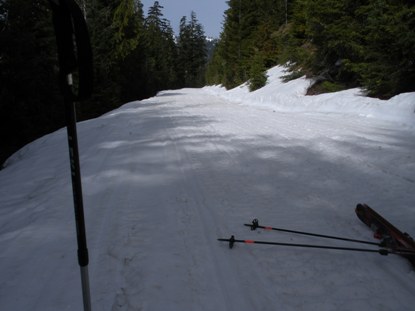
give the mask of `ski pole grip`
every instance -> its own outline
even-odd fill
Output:
[[[93,80],[93,75],[92,52],[88,30],[83,14],[81,10],[74,0],[49,0],[53,14],[53,20],[56,36],[57,47],[62,87],[66,84],[66,76],[77,71],[78,84],[77,86],[78,91],[75,95],[70,90],[71,100],[81,101],[89,98],[92,92]]]
[[[257,229],[259,225],[259,223],[258,219],[253,219],[251,226],[251,230],[253,231]]]
[[[232,249],[234,245],[235,241],[235,238],[233,234],[229,240],[229,248]]]

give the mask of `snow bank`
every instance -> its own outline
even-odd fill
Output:
[[[232,102],[246,105],[250,105],[270,108],[276,111],[293,112],[336,113],[356,114],[356,115],[390,121],[397,122],[409,127],[415,127],[415,92],[401,94],[394,97],[389,100],[383,100],[367,97],[363,93],[361,89],[356,88],[343,91],[311,96],[305,96],[307,90],[312,83],[312,80],[303,77],[284,83],[281,78],[287,74],[285,67],[281,66],[277,66],[267,71],[268,78],[268,82],[266,86],[253,92],[249,92],[248,84],[245,83],[231,90],[227,90],[220,86],[216,86],[206,87],[205,90],[212,94],[216,94]]]
[[[274,113],[247,105],[269,105],[274,108],[316,111],[376,106],[379,101],[362,97],[352,90],[339,93],[308,97],[304,95],[308,80],[300,79],[284,84],[270,71],[270,84],[251,94],[244,85],[229,92],[219,87],[208,88],[210,92],[238,100],[246,105],[237,105],[198,89],[185,89],[162,92],[156,97],[127,104],[96,119],[78,123],[78,131],[88,245],[92,309],[107,311],[168,311],[187,310],[242,311],[261,310],[266,311],[379,310],[412,311],[415,304],[415,272],[404,258],[364,253],[239,244],[232,250],[216,239],[231,237],[268,241],[341,246],[353,245],[321,241],[315,238],[248,229],[243,224],[257,217],[263,224],[301,231],[371,240],[372,232],[357,219],[353,210],[356,203],[365,201],[398,227],[414,235],[415,225],[415,131],[385,125],[376,119],[350,117],[344,114]],[[13,156],[0,174],[0,311],[82,311],[81,281],[79,273],[70,171],[65,128],[32,142]],[[403,108],[413,95],[404,94],[384,104]],[[374,113],[373,109],[362,109],[358,113]],[[274,68],[275,73],[282,72],[282,68]],[[381,116],[388,113],[377,108]]]

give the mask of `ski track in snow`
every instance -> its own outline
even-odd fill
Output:
[[[354,208],[357,202],[368,203],[398,227],[414,235],[415,135],[410,129],[396,128],[393,123],[349,115],[296,112],[275,112],[271,109],[234,104],[198,88],[163,92],[151,99],[130,103],[97,119],[83,122],[78,126],[89,251],[92,304],[94,310],[225,310],[412,310],[415,300],[415,273],[406,260],[396,256],[238,244],[231,250],[216,238],[229,238],[232,233],[236,238],[299,243],[349,246],[350,244],[282,233],[253,231],[242,225],[256,218],[264,225],[371,240],[371,232],[355,217]],[[7,168],[0,172],[1,255],[0,310],[81,310],[82,301],[76,255],[75,230],[65,131],[60,130],[25,147],[10,160]]]

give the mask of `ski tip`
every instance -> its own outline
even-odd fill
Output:
[[[368,214],[368,209],[370,209],[368,205],[363,203],[364,204],[360,203],[356,205],[355,212],[358,218],[364,223],[369,226],[370,226],[370,222],[369,224],[368,219],[367,212]]]
[[[367,204],[363,203],[358,203],[356,206],[356,211],[368,208],[369,206]]]

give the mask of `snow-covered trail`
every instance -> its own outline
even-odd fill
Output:
[[[252,231],[242,225],[256,218],[265,225],[371,240],[371,232],[355,217],[354,208],[357,202],[366,202],[400,228],[415,236],[415,132],[397,127],[394,123],[342,114],[286,113],[231,103],[198,88],[164,92],[148,100],[130,103],[97,119],[81,123],[78,127],[89,247],[92,303],[94,310],[411,310],[415,301],[415,273],[405,260],[395,256],[263,246],[236,245],[232,250],[216,239],[234,234],[236,238],[319,244],[351,245],[280,233]],[[29,145],[13,158],[6,169],[0,172],[1,205],[0,254],[0,310],[80,310],[82,304],[77,263],[71,192],[65,133],[62,129]]]

